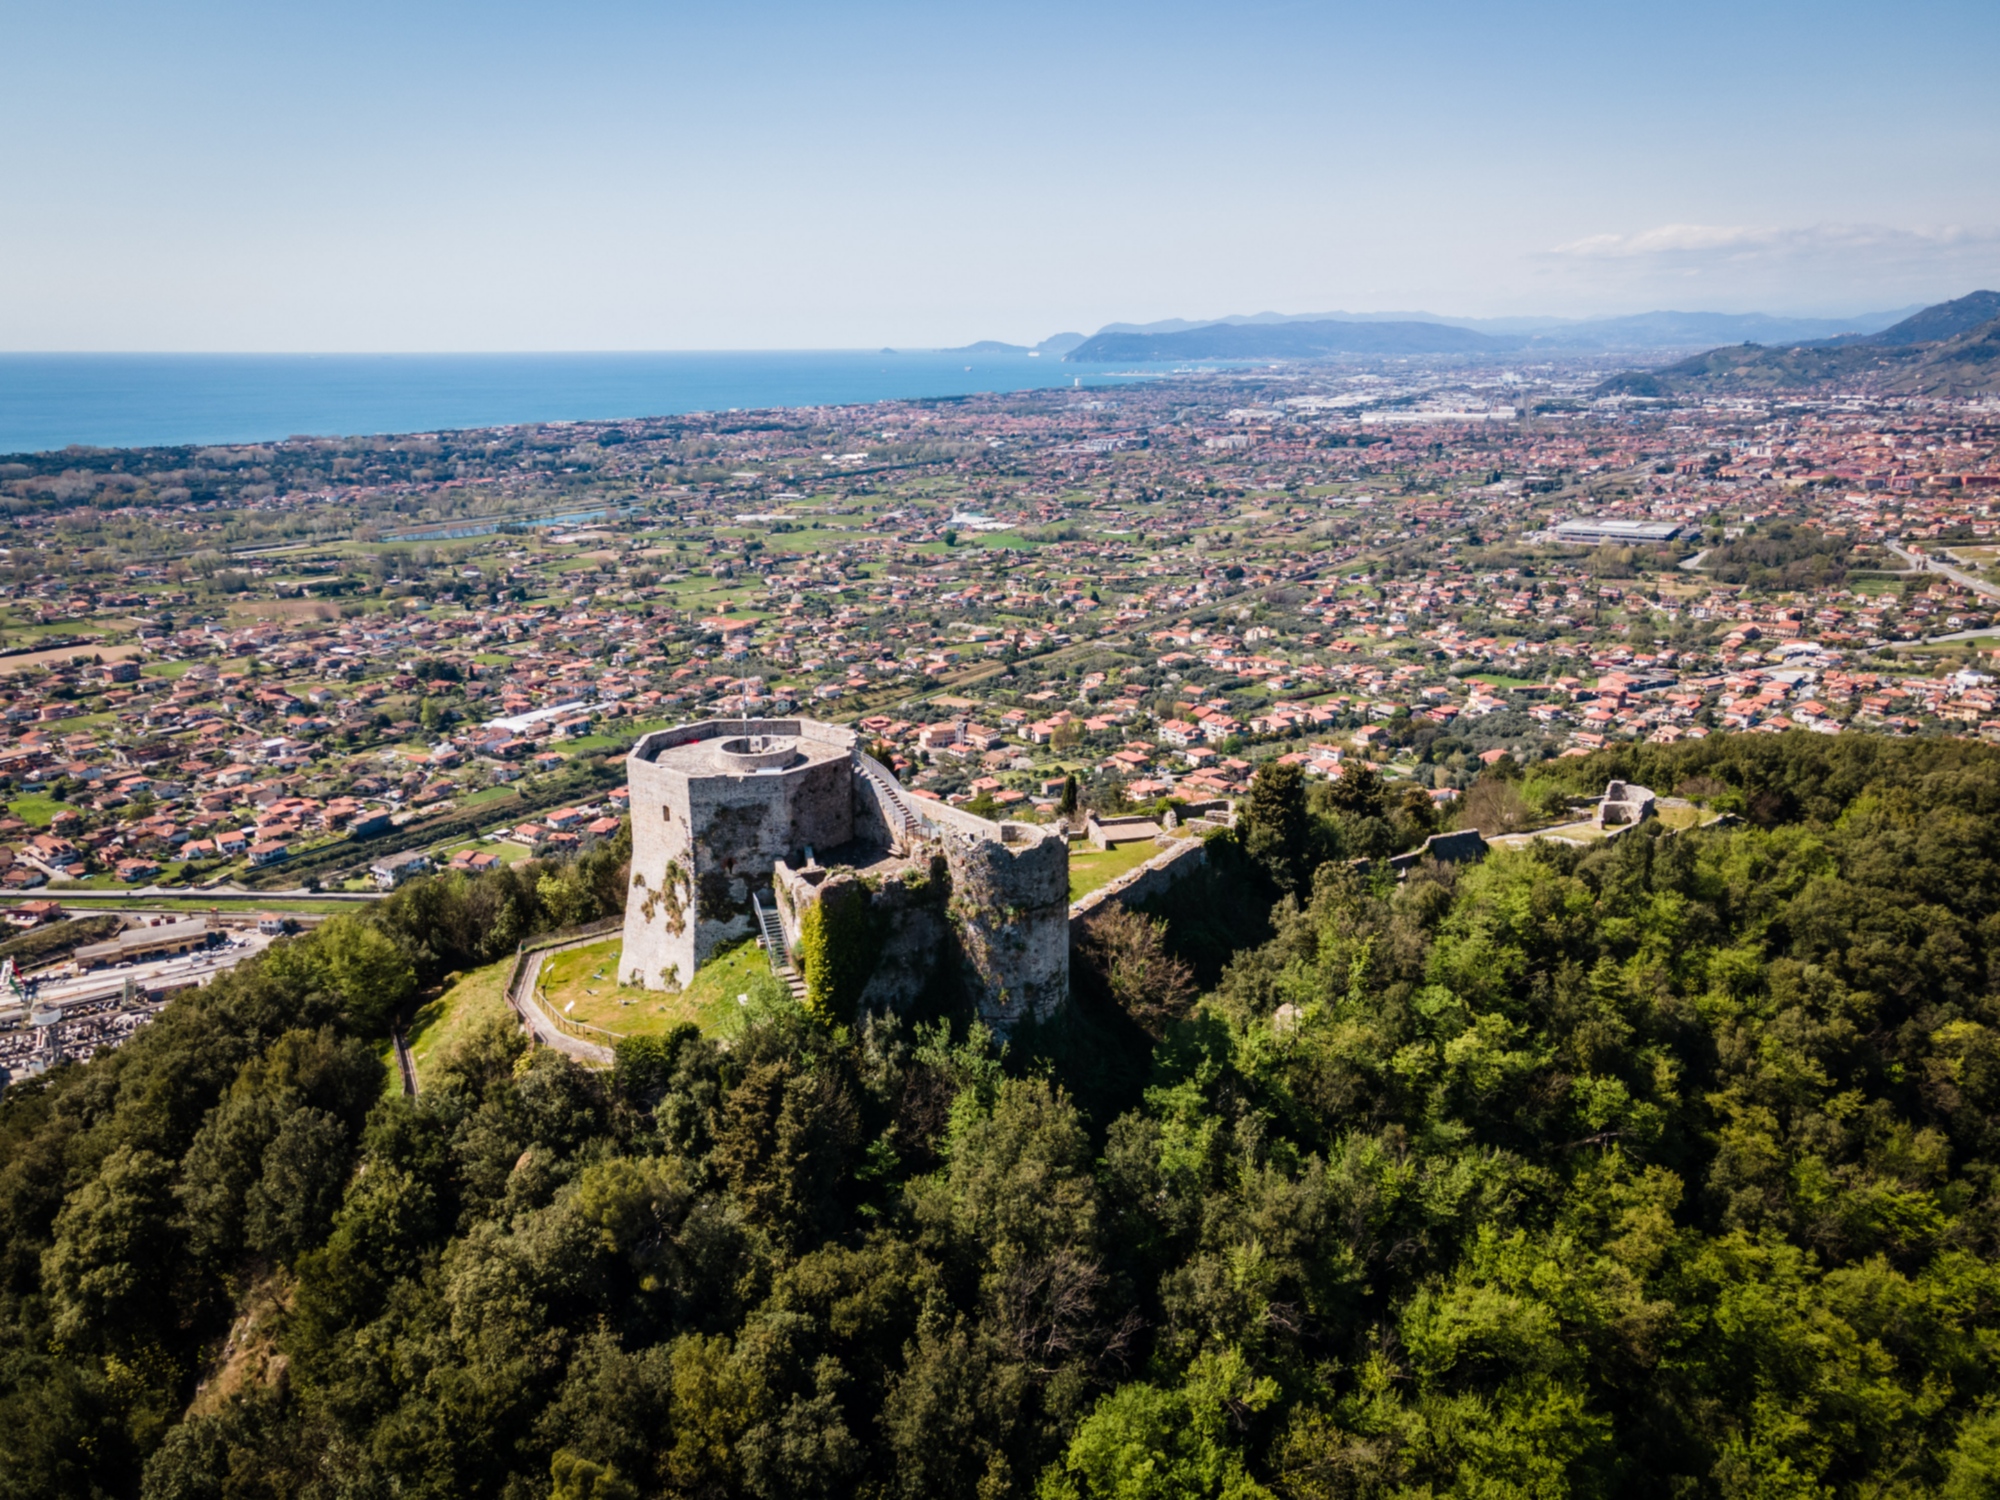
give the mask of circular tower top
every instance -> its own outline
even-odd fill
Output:
[[[749,772],[790,767],[803,759],[796,737],[775,735],[753,735],[723,739],[714,745],[716,763],[721,769],[739,772]]]

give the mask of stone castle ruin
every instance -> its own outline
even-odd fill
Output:
[[[1594,820],[1599,827],[1607,830],[1637,825],[1654,813],[1656,796],[1650,789],[1614,779],[1608,783],[1606,790],[1594,813]]]
[[[983,1020],[1003,1032],[1027,1018],[1046,1019],[1064,1002],[1068,989],[1068,847],[1059,831],[1028,824],[994,823],[945,804],[908,797],[887,770],[862,751],[855,731],[806,719],[703,721],[648,734],[628,757],[633,853],[619,975],[624,982],[656,989],[681,989],[716,952],[754,934],[787,969],[811,927],[821,963],[844,1008],[901,1009],[939,988],[968,991]]]

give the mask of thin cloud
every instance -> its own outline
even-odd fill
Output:
[[[1953,259],[2000,250],[2000,230],[1952,226],[1935,229],[1908,229],[1876,225],[1825,224],[1803,227],[1670,224],[1628,234],[1607,233],[1592,235],[1554,247],[1546,254],[1568,260],[1686,262],[1772,262],[1830,258],[1876,263]]]
[[[2000,283],[2000,227],[1958,225],[1920,228],[1833,222],[1804,226],[1673,222],[1633,231],[1596,233],[1530,254],[1523,263],[1530,276],[1575,304],[1625,310],[1638,305],[1701,306],[1713,310],[1827,314],[1886,309],[1936,302]]]
[[[1594,258],[1624,258],[1688,251],[1703,251],[1745,245],[1759,237],[1777,232],[1740,226],[1671,224],[1628,235],[1609,233],[1594,235],[1554,247],[1550,254]]]

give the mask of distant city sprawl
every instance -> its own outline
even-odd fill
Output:
[[[1939,1500],[1995,1493],[1999,1374],[1999,973],[2000,713],[1991,686],[1995,409],[1863,390],[1755,399],[1606,391],[1601,368],[1402,365],[1170,373],[1121,388],[164,453],[67,451],[5,468],[5,921],[0,953],[0,1305],[0,1498],[654,1500],[849,1496],[1085,1500],[1512,1495],[1731,1500],[1755,1490]]]
[[[1843,393],[1674,402],[1594,393],[1607,362],[1481,369],[1404,360],[1371,369],[1321,365],[1170,375],[1113,393],[1073,391],[197,449],[69,450],[5,461],[0,654],[6,733],[4,887],[372,892],[436,864],[469,867],[586,847],[618,826],[624,750],[646,729],[701,716],[801,713],[857,726],[913,792],[1027,819],[1053,815],[1072,775],[1085,810],[1238,794],[1261,760],[1290,756],[1321,776],[1362,761],[1429,794],[1441,814],[1502,753],[1521,766],[1607,744],[1793,728],[2000,736],[2000,705],[1987,678],[2000,479],[1996,408]]]

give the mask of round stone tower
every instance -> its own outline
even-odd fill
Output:
[[[952,901],[976,1006],[982,1019],[1004,1036],[1023,1020],[1046,1021],[1067,1000],[1069,981],[1069,875],[1067,843],[1055,829],[1004,822],[987,834],[945,833],[945,852],[952,885]]]

